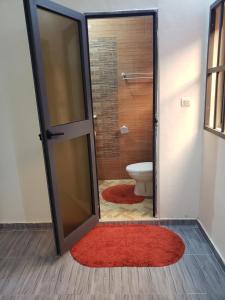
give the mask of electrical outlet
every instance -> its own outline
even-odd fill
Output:
[[[182,97],[181,100],[181,107],[190,107],[191,105],[191,98],[189,97]]]

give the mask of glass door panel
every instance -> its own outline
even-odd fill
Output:
[[[81,63],[79,22],[63,16],[42,9],[38,9],[39,32],[40,32],[41,47],[44,66],[46,85],[48,100],[48,108],[50,125],[53,126],[86,119],[85,118],[85,111],[83,87],[83,83]]]
[[[53,154],[55,165],[56,179],[60,205],[60,212],[62,221],[64,237],[68,236],[71,232],[88,219],[92,214],[92,200],[91,185],[89,161],[88,144],[88,136],[82,136],[77,138],[60,142],[53,145]]]
[[[52,216],[57,252],[62,254],[72,246],[86,233],[97,224],[99,217],[97,183],[93,126],[88,53],[86,23],[84,15],[49,1],[45,0],[24,0],[31,54],[41,132],[41,137],[44,154]]]

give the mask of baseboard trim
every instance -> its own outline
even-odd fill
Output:
[[[133,221],[108,221],[100,220],[100,223],[109,224],[143,224],[162,225],[181,225],[198,226],[198,223],[196,219],[166,219],[154,218],[152,219],[147,220],[143,220],[137,221],[139,220]]]
[[[52,223],[48,222],[44,223],[0,223],[0,230],[17,230],[34,229],[47,229],[52,228]]]
[[[198,225],[200,230],[204,237],[207,241],[208,242],[213,253],[220,265],[224,271],[225,273],[225,259],[224,261],[223,257],[217,248],[207,232],[207,231],[204,226],[201,222],[200,220],[197,220]]]
[[[198,226],[198,221],[195,219],[167,219],[153,218],[149,220],[137,221],[104,221],[100,220],[101,223],[109,224],[141,224],[170,225],[189,225]],[[34,229],[39,229],[52,228],[52,223],[48,222],[39,222],[41,223],[36,222],[34,223],[0,223],[0,230],[3,229],[13,230]]]

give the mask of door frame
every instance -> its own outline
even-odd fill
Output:
[[[155,219],[158,215],[158,190],[157,186],[158,172],[158,129],[159,122],[158,113],[158,9],[148,9],[146,10],[125,10],[109,12],[90,12],[84,13],[86,20],[87,34],[88,32],[88,19],[99,19],[123,17],[148,16],[153,16],[153,75],[153,125],[152,123],[153,129],[153,216]],[[90,64],[90,54],[89,56],[89,66]],[[90,49],[88,46],[88,51]],[[99,208],[100,210],[100,203]]]
[[[97,185],[96,166],[95,156],[94,135],[92,114],[92,108],[90,78],[88,54],[88,43],[86,48],[86,23],[84,14],[73,10],[51,1],[47,0],[24,0],[24,7],[27,29],[30,51],[36,97],[40,130],[39,136],[42,142],[49,200],[56,248],[57,254],[62,254],[85,234],[89,230],[94,227],[99,219],[99,209]],[[85,80],[84,90],[85,110],[85,115],[90,117],[80,121],[85,123],[83,129],[75,124],[73,128],[77,130],[76,134],[78,135],[82,133],[82,135],[89,134],[88,143],[92,200],[92,214],[90,218],[83,223],[76,229],[76,236],[74,230],[67,236],[63,237],[59,203],[55,199],[54,187],[55,183],[54,178],[54,171],[51,166],[50,148],[46,130],[46,120],[48,120],[47,115],[47,109],[42,105],[47,103],[47,96],[45,80],[42,53],[41,49],[39,31],[39,27],[36,10],[39,7],[62,16],[76,20],[76,19],[80,22],[79,26],[81,59],[82,63],[81,65],[82,71],[83,81]],[[57,125],[57,131],[61,131],[61,125]],[[92,129],[91,133],[87,133],[90,127]],[[71,136],[71,130],[67,135]],[[82,15],[83,22],[82,23],[81,16]]]

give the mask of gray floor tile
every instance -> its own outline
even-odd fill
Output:
[[[179,226],[170,226],[169,228],[178,234],[183,240],[185,244],[185,254],[211,254],[212,252],[210,246],[202,235],[200,229],[196,227],[190,227],[183,225]]]
[[[175,226],[167,226],[178,233],[183,239],[186,245],[186,252],[182,259],[176,264],[161,268],[91,268],[80,265],[67,253],[61,257],[56,257],[51,229],[37,230],[0,230],[1,245],[0,250],[0,300],[40,300],[85,299],[102,300],[106,299],[113,300],[143,300],[148,299],[169,300],[173,299],[178,300],[203,300],[225,300],[225,274],[200,231],[196,226],[181,225]]]

